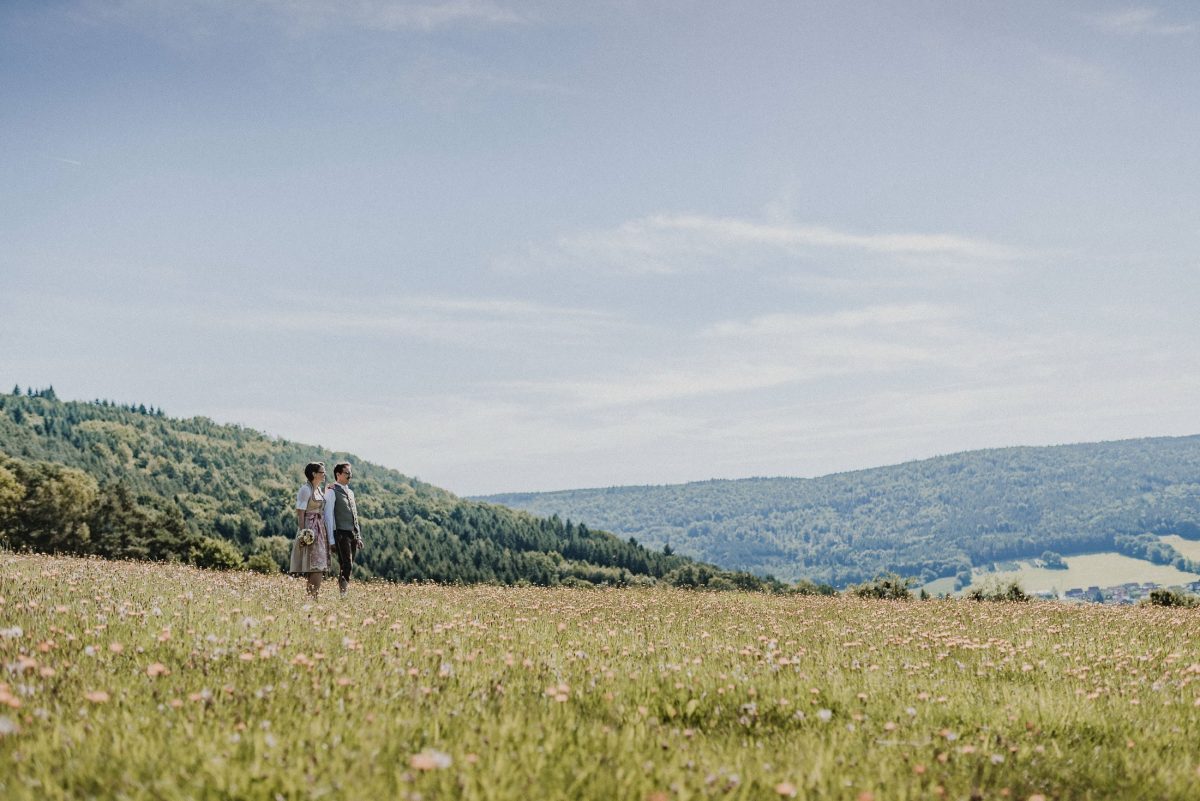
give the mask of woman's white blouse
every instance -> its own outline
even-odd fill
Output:
[[[311,485],[306,483],[299,489],[295,508],[298,510],[306,510],[309,502],[311,500],[313,493]]]

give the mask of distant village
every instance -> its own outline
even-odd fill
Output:
[[[1159,589],[1174,589],[1189,593],[1200,594],[1200,580],[1181,585],[1173,585],[1169,587],[1153,582],[1130,582],[1106,587],[1094,586],[1083,588],[1072,588],[1058,594],[1053,591],[1043,591],[1032,593],[1035,598],[1050,600],[1060,599],[1065,601],[1086,602],[1120,605],[1130,605],[1149,597],[1152,590]]]

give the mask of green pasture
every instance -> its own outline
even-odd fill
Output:
[[[895,601],[649,589],[606,590],[359,584],[345,601],[328,591],[311,604],[295,579],[167,566],[0,553],[0,798],[10,801],[65,799],[589,799],[651,801],[671,799],[1195,799],[1200,781],[1200,610],[1086,605]]]

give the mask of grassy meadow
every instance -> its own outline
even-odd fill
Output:
[[[167,566],[0,553],[0,796],[6,800],[83,798],[164,799],[647,799],[1195,799],[1200,788],[1200,610],[946,601],[908,602],[650,589],[599,590],[358,584],[343,601],[328,583],[319,602],[309,604],[295,579]]]

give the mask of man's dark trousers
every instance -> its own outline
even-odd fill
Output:
[[[340,569],[338,581],[340,591],[344,593],[347,589],[353,565],[353,561],[358,549],[354,532],[347,530],[335,529],[335,543]]]

